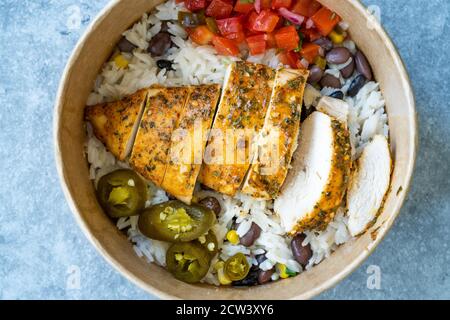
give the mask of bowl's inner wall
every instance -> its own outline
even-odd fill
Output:
[[[114,1],[89,30],[86,37],[82,40],[69,65],[63,79],[55,118],[58,165],[67,197],[72,208],[87,235],[101,253],[118,269],[129,278],[153,293],[166,297],[172,297],[196,299],[267,299],[308,298],[322,291],[340,280],[362,261],[390,227],[402,203],[409,181],[414,161],[416,137],[414,105],[407,77],[392,45],[384,35],[379,26],[368,24],[367,15],[356,0],[322,0],[323,4],[334,10],[350,23],[350,32],[357,45],[367,56],[381,85],[387,104],[387,109],[391,131],[391,142],[395,163],[391,192],[387,198],[384,210],[373,230],[377,230],[377,236],[371,232],[339,248],[333,255],[311,270],[294,278],[262,286],[245,289],[215,288],[205,285],[193,286],[177,281],[166,271],[137,257],[127,239],[103,213],[96,200],[93,186],[89,178],[88,168],[84,153],[85,133],[84,120],[84,111],[85,103],[98,73],[124,31],[161,1],[137,0]],[[396,195],[401,185],[404,191]]]

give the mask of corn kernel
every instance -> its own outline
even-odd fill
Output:
[[[287,269],[286,265],[282,264],[277,264],[277,266],[276,266],[280,277],[283,279],[289,278],[289,274],[287,273]]]
[[[232,282],[226,275],[223,268],[222,268],[218,270],[218,279],[220,283],[220,284],[224,285],[228,285],[232,283]]]
[[[121,69],[123,69],[127,68],[129,64],[128,60],[125,59],[123,55],[119,54],[114,59],[114,61],[117,67]]]
[[[235,245],[239,244],[240,241],[239,236],[235,230],[231,230],[227,233],[226,237],[229,242]]]
[[[341,34],[333,30],[329,35],[329,37],[334,44],[342,44],[345,38],[343,34]]]
[[[317,56],[314,61],[314,65],[315,63],[320,69],[325,70],[327,62],[326,63],[326,59],[320,56]]]

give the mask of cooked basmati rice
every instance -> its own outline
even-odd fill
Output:
[[[141,20],[122,35],[137,47],[132,53],[120,53],[130,62],[127,69],[119,69],[113,61],[106,62],[96,82],[94,90],[88,98],[87,105],[117,100],[140,89],[156,84],[171,86],[180,85],[192,85],[222,82],[228,64],[237,59],[218,55],[211,46],[198,46],[189,40],[184,29],[176,23],[167,23],[174,45],[162,59],[167,59],[173,62],[174,71],[159,70],[155,59],[146,53],[148,41],[161,30],[161,20],[176,20],[180,10],[184,8],[183,4],[176,4],[174,0],[170,0],[158,6],[152,15],[144,14]],[[273,201],[260,201],[239,193],[233,198],[211,191],[197,189],[195,196],[198,200],[212,195],[220,202],[222,211],[213,230],[218,239],[221,259],[225,260],[239,252],[246,254],[251,264],[257,264],[255,255],[265,254],[267,259],[258,266],[263,270],[270,270],[278,263],[285,264],[291,271],[302,272],[302,268],[294,258],[291,250],[289,237],[285,236],[278,217],[273,212]],[[377,82],[368,82],[354,98],[345,97],[350,107],[349,124],[354,159],[360,154],[363,148],[375,134],[382,134],[388,137],[389,131],[384,101]],[[305,269],[310,268],[329,256],[340,245],[350,240],[344,208],[339,208],[335,218],[323,232],[312,231],[305,232],[304,246],[310,243],[313,255]],[[136,254],[150,262],[165,267],[165,254],[170,244],[147,238],[140,233],[137,226],[138,217],[120,218],[116,226],[121,230],[127,230],[129,240],[133,243]],[[96,184],[102,176],[120,168],[127,168],[128,164],[119,162],[115,158],[93,134],[91,126],[87,125],[88,139],[86,145],[87,159],[90,165],[90,177]],[[254,222],[262,229],[261,235],[252,246],[248,248],[241,245],[234,245],[224,240],[234,221],[239,224],[237,231],[239,236],[244,236]],[[334,88],[322,88],[321,93],[308,84],[305,94],[304,103],[306,107],[316,106],[320,96],[328,95],[334,92]],[[275,48],[263,54],[249,57],[248,61],[266,64],[274,68],[280,65]],[[151,196],[146,203],[146,207],[164,202],[169,199],[166,193],[152,184],[147,183]],[[350,60],[341,65],[330,65],[327,73],[337,76],[343,84],[342,92],[346,94],[351,82],[358,74],[345,81],[338,71],[352,62]],[[213,267],[218,258],[212,260],[210,271],[202,281],[219,286]],[[350,40],[346,40],[343,45],[354,53],[357,46]],[[275,273],[271,280],[276,280],[280,277]],[[341,28],[346,29],[348,25],[341,23]]]

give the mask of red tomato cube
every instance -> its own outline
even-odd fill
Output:
[[[240,52],[238,47],[234,41],[223,37],[215,36],[214,36],[212,40],[212,42],[217,52],[222,55],[235,56],[237,56]]]
[[[234,18],[230,18],[220,19],[216,20],[217,26],[219,30],[219,31],[222,35],[226,35],[232,33],[242,32],[243,28],[240,17],[232,17]]]
[[[205,26],[204,25],[193,28],[186,29],[192,41],[200,45],[205,45],[211,42],[214,36],[216,36]]]
[[[315,0],[297,0],[297,1],[292,8],[293,12],[303,16],[310,17],[316,13],[321,7],[321,4]]]
[[[254,3],[251,2],[247,0],[237,0],[236,5],[235,3],[234,11],[240,13],[247,14],[253,10],[254,8]]]
[[[206,15],[209,16],[214,17],[218,19],[226,18],[230,16],[232,12],[233,8],[233,4],[230,2],[226,0],[213,0],[209,5],[206,10]]]
[[[239,44],[245,41],[245,35],[243,31],[238,31],[240,32],[236,32],[230,33],[224,36],[226,38],[235,41],[236,44]]]
[[[320,47],[319,45],[312,43],[308,43],[304,44],[300,52],[301,56],[308,61],[308,63],[312,64],[317,56],[319,55]]]
[[[276,9],[284,7],[285,8],[289,8],[291,6],[292,0],[272,0],[272,1],[271,5],[272,9]]]
[[[269,10],[262,10],[259,14],[253,15],[253,11],[248,20],[248,25],[249,29],[258,32],[272,32],[276,27],[280,19],[278,15],[273,12]]]
[[[250,50],[250,54],[252,55],[256,55],[264,53],[266,50],[266,36],[263,34],[259,34],[261,35],[256,35],[248,37],[247,37],[246,41]]]
[[[334,12],[324,7],[321,8],[321,9],[314,14],[311,18],[314,23],[314,24],[317,29],[323,36],[327,36],[341,20],[340,16],[338,15]]]
[[[188,10],[193,11],[197,11],[206,8],[207,2],[206,0],[185,0],[185,5]]]
[[[288,26],[280,29],[275,33],[275,37],[276,43],[278,48],[285,49],[286,51],[290,51],[298,48],[299,44],[300,38],[294,26]]]

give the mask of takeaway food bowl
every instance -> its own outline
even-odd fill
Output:
[[[54,131],[57,165],[66,198],[81,227],[98,251],[123,275],[149,292],[163,298],[199,299],[307,299],[316,295],[337,283],[350,273],[371,253],[391,227],[400,209],[408,190],[414,166],[417,146],[417,126],[413,94],[405,68],[393,44],[382,28],[373,20],[363,6],[356,0],[321,0],[323,4],[336,12],[350,24],[350,32],[354,41],[367,56],[385,98],[391,133],[390,138],[394,164],[391,186],[382,212],[376,224],[362,236],[343,245],[328,258],[311,270],[293,278],[261,286],[246,288],[218,288],[207,285],[191,285],[178,281],[164,269],[140,259],[134,252],[131,244],[107,217],[98,204],[93,186],[89,178],[88,166],[84,153],[85,134],[84,125],[84,107],[96,77],[104,62],[110,55],[121,34],[143,15],[162,1],[134,0],[115,0],[108,5],[89,28],[78,44],[63,75],[55,107]]]

